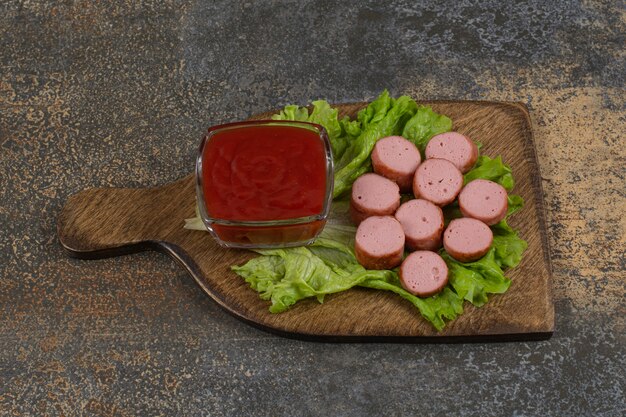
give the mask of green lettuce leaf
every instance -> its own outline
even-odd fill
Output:
[[[518,195],[510,194],[509,194],[507,198],[508,204],[507,216],[508,216],[516,212],[522,208],[524,204],[524,201],[522,197]]]
[[[452,128],[452,120],[445,115],[441,115],[433,111],[431,107],[425,106],[419,106],[414,116],[408,120],[402,131],[402,136],[411,141],[418,147],[423,154],[425,148],[429,140],[434,136],[438,134],[450,131]]]
[[[463,299],[459,296],[447,286],[439,293],[433,296],[426,298],[420,298],[406,291],[401,285],[398,276],[389,274],[384,277],[387,279],[368,279],[359,284],[359,286],[375,289],[389,291],[393,292],[413,304],[419,311],[422,316],[428,321],[439,331],[445,327],[445,323],[444,319],[453,320],[459,315],[463,313]]]
[[[364,130],[370,124],[380,122],[385,116],[393,105],[394,100],[390,96],[387,90],[384,90],[379,96],[366,107],[358,112],[357,120]]]
[[[506,277],[495,259],[495,249],[492,247],[488,253],[482,258],[474,262],[466,263],[462,263],[455,260],[444,249],[440,253],[449,268],[449,281],[458,296],[469,301],[477,307],[484,305],[488,300],[488,293],[505,293],[510,284],[510,280]]]
[[[487,179],[498,183],[504,187],[507,191],[511,191],[514,186],[514,181],[510,167],[502,162],[501,156],[492,159],[487,156],[480,156],[477,161],[476,165],[468,172],[464,176],[464,185],[473,180],[478,179]]]
[[[286,120],[303,121],[318,124],[324,127],[326,130],[330,141],[334,159],[337,160],[342,156],[349,143],[350,137],[346,132],[345,124],[351,133],[355,133],[358,128],[358,124],[351,124],[347,122],[341,122],[338,118],[338,110],[330,106],[326,100],[317,100],[312,103],[313,110],[310,115],[307,107],[299,107],[295,105],[288,105],[277,114],[272,116],[272,120]]]
[[[357,120],[352,120],[346,115],[344,118],[340,120],[340,124],[342,129],[343,134],[349,138],[349,140],[353,139],[359,136],[361,132],[361,123]]]
[[[338,197],[349,191],[353,183],[360,175],[371,170],[371,163],[370,154],[377,140],[387,136],[400,134],[404,125],[417,109],[417,104],[409,96],[402,96],[395,100],[390,98],[386,90],[374,101],[364,109],[359,112],[357,120],[361,123],[361,133],[350,144],[335,167],[335,185],[333,197]]]
[[[283,120],[304,121],[308,121],[309,114],[308,113],[308,109],[305,107],[300,107],[296,105],[288,105],[277,114],[272,116],[272,120]]]
[[[328,225],[313,245],[306,247],[266,250],[257,250],[262,256],[252,259],[242,266],[235,266],[231,268],[255,289],[264,300],[271,300],[270,312],[275,313],[283,312],[299,300],[315,296],[319,302],[323,302],[324,296],[358,286],[394,292],[414,305],[423,317],[438,330],[444,329],[445,320],[453,320],[463,312],[462,301],[467,300],[479,308],[488,301],[488,294],[505,293],[511,282],[504,274],[502,268],[515,267],[519,262],[527,244],[503,221],[494,227],[494,245],[486,256],[475,262],[461,263],[450,257],[443,249],[440,253],[450,270],[449,285],[439,294],[425,298],[416,297],[402,288],[396,271],[384,270],[366,270],[357,262],[353,252],[355,227]]]
[[[527,242],[520,238],[515,230],[508,225],[506,219],[491,227],[494,236],[492,246],[495,251],[494,256],[495,261],[500,267],[507,268],[512,268],[517,266],[521,261],[524,252],[527,247]]]
[[[333,153],[338,158],[342,155],[348,145],[348,138],[343,133],[342,127],[338,119],[338,110],[330,107],[330,105],[324,100],[313,101],[313,110],[311,114],[308,118],[309,122],[322,125],[327,130]]]
[[[507,224],[506,219],[491,227],[494,234],[493,244],[486,256],[474,262],[464,263],[454,260],[444,249],[439,252],[448,266],[450,284],[458,295],[478,307],[484,305],[488,300],[488,294],[498,294],[506,292],[510,284],[510,279],[504,275],[503,268],[511,268],[517,266],[521,261],[523,253],[527,247],[527,243]]]
[[[396,99],[391,98],[386,89],[373,101],[359,112],[355,120],[351,120],[347,117],[339,120],[337,110],[332,108],[326,101],[320,100],[312,102],[313,110],[310,115],[307,108],[289,105],[271,118],[275,120],[289,120],[306,121],[322,125],[327,130],[332,148],[335,165],[335,184],[333,197],[340,197],[348,192],[356,178],[372,169],[370,155],[377,140],[390,135],[403,135],[423,149],[428,140],[436,134],[448,131],[452,128],[452,121],[446,116],[437,114],[429,107],[419,106],[409,96],[402,96]]]
[[[315,296],[319,302],[323,302],[325,295],[343,291],[358,285],[364,287],[394,292],[410,302],[419,310],[421,315],[440,331],[445,325],[444,318],[450,321],[463,312],[462,299],[449,288],[434,296],[426,298],[416,297],[402,288],[397,273],[390,270],[367,270],[358,263],[353,252],[356,227],[327,225],[320,236],[311,246],[285,249],[257,250],[262,256],[253,259],[241,266],[232,266],[232,270],[243,278],[255,291],[259,292],[262,299],[271,301],[270,312],[275,313],[283,312],[299,300]]]
[[[232,266],[232,270],[243,278],[254,289],[259,292],[262,299],[271,301],[270,312],[275,313],[283,312],[299,300],[315,296],[322,303],[325,295],[347,290],[368,279],[382,279],[395,272],[383,270],[379,271],[367,270],[357,262],[349,243],[354,237],[354,228],[348,231],[328,225],[312,246],[283,249],[257,250],[262,256],[253,259],[241,266]]]

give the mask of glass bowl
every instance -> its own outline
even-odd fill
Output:
[[[219,125],[209,128],[201,143],[196,162],[196,191],[199,214],[207,229],[221,246],[236,248],[277,248],[311,244],[323,229],[330,210],[333,188],[333,167],[331,145],[326,131],[321,125],[293,121],[259,120]]]

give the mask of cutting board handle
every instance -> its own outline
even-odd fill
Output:
[[[70,197],[58,217],[57,228],[60,243],[72,256],[91,259],[121,255],[154,248],[157,242],[166,241],[168,235],[178,228],[182,228],[184,218],[180,218],[180,222],[173,222],[171,216],[180,217],[181,207],[189,207],[188,217],[194,216],[194,204],[193,179],[191,175],[161,187],[137,189],[117,188],[100,188],[84,190]],[[180,195],[185,195],[189,201],[181,201]]]

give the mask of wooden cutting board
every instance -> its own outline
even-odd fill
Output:
[[[437,333],[410,303],[391,293],[359,288],[326,297],[323,305],[312,299],[299,302],[285,313],[273,314],[268,312],[269,302],[263,300],[239,277],[230,271],[230,266],[243,263],[255,255],[249,251],[220,248],[207,232],[183,230],[183,219],[194,216],[195,198],[193,174],[161,187],[138,189],[88,189],[70,197],[58,218],[58,233],[61,244],[74,257],[89,259],[121,255],[146,250],[157,250],[169,254],[185,268],[206,294],[234,316],[254,326],[285,336],[318,340],[341,341],[380,341],[447,342],[524,340],[549,338],[554,328],[554,310],[552,300],[550,259],[543,210],[541,180],[536,158],[529,115],[525,105],[514,103],[451,101],[423,102],[453,119],[454,129],[483,143],[482,153],[493,157],[500,155],[512,168],[517,183],[513,192],[521,195],[527,203],[523,209],[511,217],[510,223],[529,244],[520,266],[507,272],[513,283],[504,295],[493,295],[485,306],[477,308],[466,302],[464,314],[446,326],[442,332]],[[367,103],[339,104],[340,115],[354,116]],[[271,112],[251,117],[257,119],[269,118]]]

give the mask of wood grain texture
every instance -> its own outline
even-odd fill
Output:
[[[80,192],[69,199],[58,218],[58,233],[61,244],[71,255],[86,259],[113,256],[149,249],[164,251],[180,262],[208,295],[233,315],[260,328],[287,336],[317,340],[348,341],[400,341],[445,342],[539,339],[550,337],[554,328],[550,258],[545,230],[540,173],[537,165],[529,115],[524,105],[515,103],[438,101],[424,103],[453,118],[454,129],[483,143],[483,154],[491,156],[502,155],[504,161],[512,166],[516,182],[514,192],[521,195],[526,202],[524,209],[510,218],[510,223],[529,244],[521,265],[506,274],[513,280],[507,294],[492,296],[488,304],[479,309],[465,302],[463,315],[448,324],[442,332],[436,332],[411,304],[390,293],[359,288],[326,297],[323,305],[312,299],[301,301],[283,314],[268,313],[268,302],[259,299],[258,294],[228,268],[232,265],[242,263],[254,256],[251,252],[220,248],[208,233],[183,229],[183,219],[194,216],[195,197],[193,176],[189,175],[173,183],[151,189],[93,189]],[[367,103],[339,104],[340,114],[353,116]],[[252,119],[266,118],[273,113],[263,113]]]

